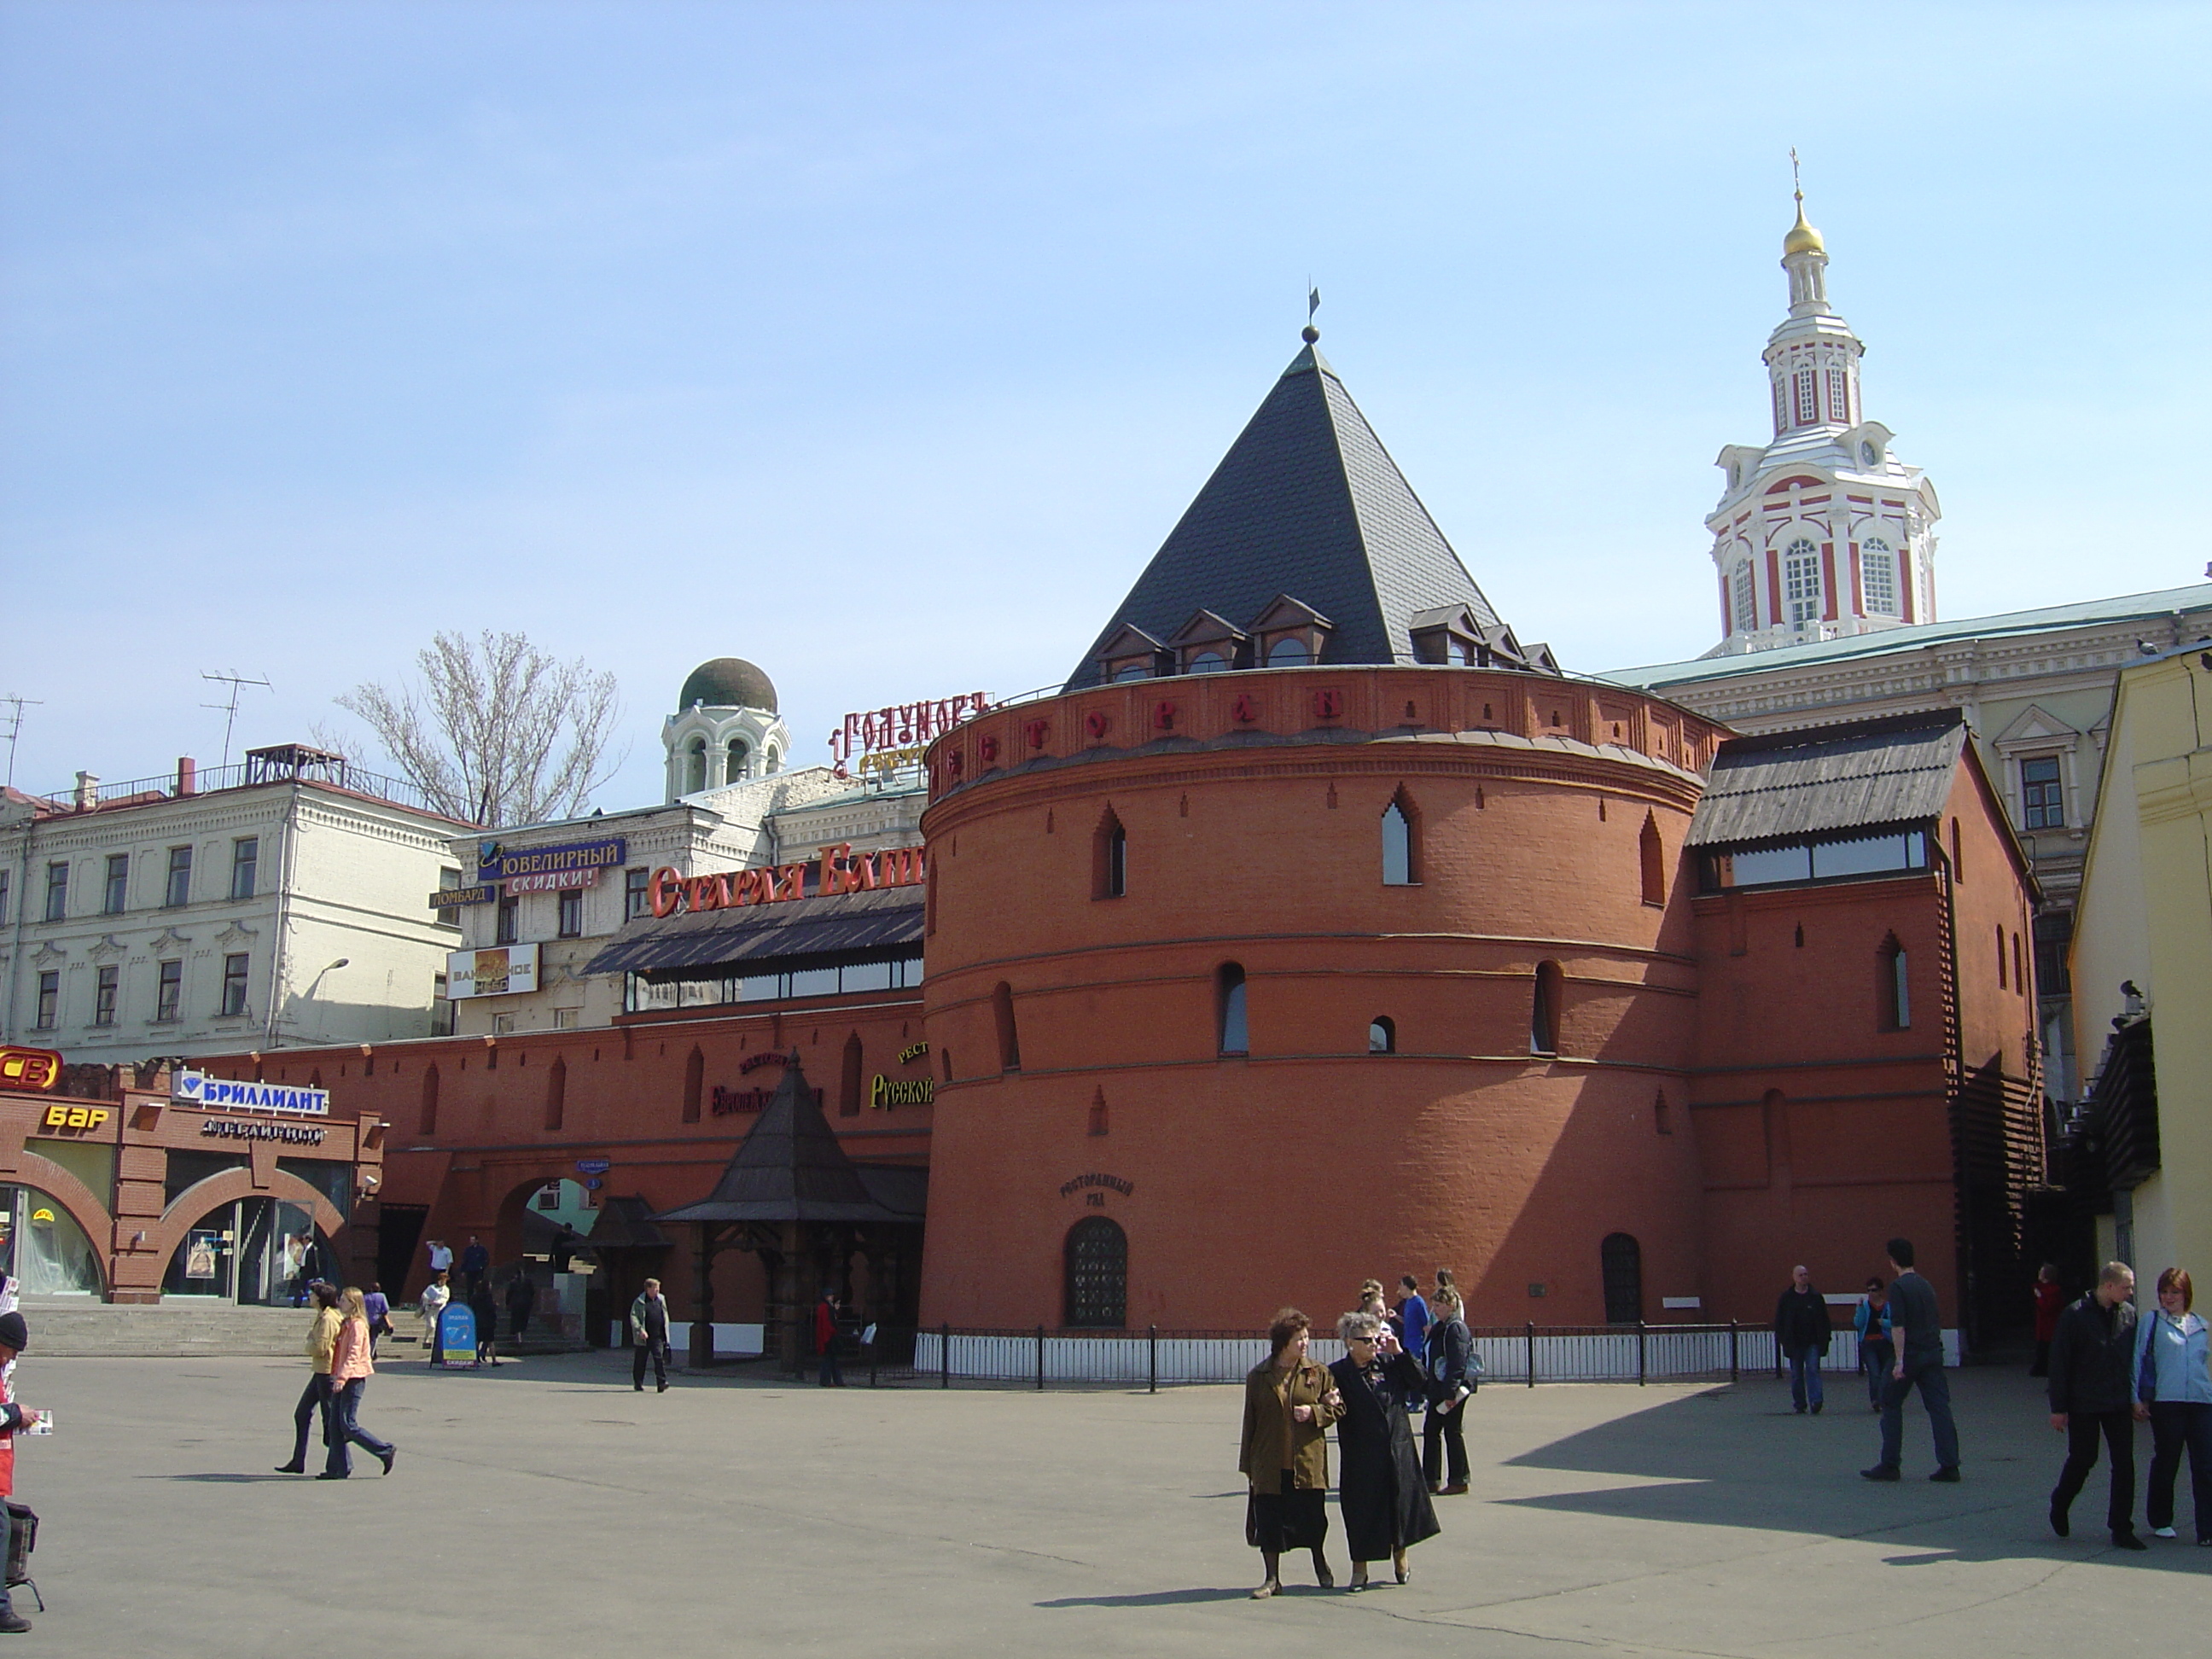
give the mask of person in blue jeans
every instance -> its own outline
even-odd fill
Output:
[[[1954,1483],[1960,1480],[1960,1450],[1945,1370],[1941,1316],[1934,1288],[1914,1270],[1916,1254],[1911,1240],[1897,1237],[1887,1242],[1887,1251],[1895,1276],[1887,1297],[1896,1354],[1882,1402],[1881,1461],[1860,1473],[1868,1480],[1893,1483],[1900,1479],[1903,1404],[1917,1386],[1930,1422],[1937,1467],[1929,1478],[1936,1482]]]
[[[1868,1279],[1865,1293],[1854,1312],[1854,1327],[1859,1339],[1860,1365],[1866,1374],[1871,1411],[1881,1411],[1883,1395],[1896,1358],[1887,1306],[1887,1289],[1879,1275]]]
[[[2133,1370],[2137,1386],[2135,1419],[2150,1423],[2154,1443],[2146,1498],[2146,1516],[2154,1537],[2175,1538],[2175,1486],[2185,1449],[2190,1464],[2195,1539],[2199,1547],[2212,1547],[2212,1332],[2203,1317],[2193,1314],[2193,1282],[2187,1270],[2169,1267],[2156,1280],[2156,1310],[2137,1321]]]
[[[1794,1412],[1820,1413],[1824,1401],[1820,1366],[1831,1343],[1832,1330],[1825,1297],[1812,1286],[1808,1268],[1801,1265],[1793,1269],[1792,1284],[1778,1300],[1774,1327],[1778,1352],[1789,1363]]]

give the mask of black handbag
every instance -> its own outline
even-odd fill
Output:
[[[4,1572],[6,1588],[27,1587],[31,1589],[40,1612],[45,1612],[43,1600],[33,1580],[29,1577],[27,1558],[35,1548],[39,1523],[38,1515],[27,1506],[7,1498],[4,1503],[10,1528]]]

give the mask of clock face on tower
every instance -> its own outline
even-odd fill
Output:
[[[1871,468],[1876,465],[1879,458],[1875,447],[1871,441],[1863,441],[1860,446],[1860,457],[1863,466]]]

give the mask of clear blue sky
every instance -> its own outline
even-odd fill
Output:
[[[199,670],[266,674],[276,690],[247,692],[240,745],[299,738],[355,683],[399,678],[434,629],[508,627],[619,675],[632,753],[602,805],[657,799],[659,721],[697,660],[738,653],[772,674],[806,762],[844,710],[974,689],[1006,695],[1061,679],[1296,349],[1308,277],[1323,289],[1324,349],[1503,615],[1582,671],[1695,655],[1718,631],[1702,516],[1717,496],[1717,450],[1767,432],[1759,346],[1784,309],[1788,147],[1799,147],[1837,305],[1869,343],[1864,399],[1942,497],[1939,604],[1954,617],[2200,580],[2212,545],[2202,522],[2209,11],[2201,6],[1358,5],[124,4],[0,4],[0,546],[11,605],[0,690],[32,697],[17,785],[56,789],[80,767],[119,780],[221,750]]]

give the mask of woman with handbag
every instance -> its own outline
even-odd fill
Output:
[[[1463,1406],[1478,1385],[1470,1332],[1463,1321],[1463,1307],[1456,1291],[1446,1286],[1437,1293],[1428,1337],[1426,1360],[1430,1380],[1427,1411],[1424,1428],[1423,1471],[1428,1491],[1436,1495],[1464,1495],[1469,1491],[1469,1462],[1463,1438]]]
[[[325,1469],[316,1477],[320,1480],[342,1480],[350,1476],[349,1443],[357,1443],[379,1459],[388,1475],[396,1458],[396,1447],[360,1427],[356,1416],[367,1379],[374,1373],[363,1292],[350,1285],[341,1293],[338,1310],[342,1320],[334,1346],[331,1378],[333,1390],[333,1405]]]
[[[1342,1402],[1323,1367],[1307,1359],[1311,1322],[1298,1310],[1284,1307],[1272,1322],[1270,1358],[1247,1376],[1239,1467],[1249,1480],[1246,1540],[1261,1552],[1266,1579],[1250,1597],[1263,1600],[1280,1593],[1279,1562],[1282,1553],[1304,1547],[1310,1552],[1317,1583],[1325,1589],[1335,1583],[1322,1552],[1328,1526],[1325,1502],[1328,1477],[1327,1427],[1340,1416]]]
[[[2154,1449],[2146,1495],[2146,1518],[2155,1537],[2176,1537],[2174,1490],[2184,1449],[2190,1461],[2196,1540],[2200,1547],[2212,1547],[2212,1334],[2203,1318],[2192,1313],[2193,1283],[2187,1271],[2169,1267],[2156,1280],[2157,1310],[2137,1322],[2136,1343],[2136,1419],[2152,1425]]]

